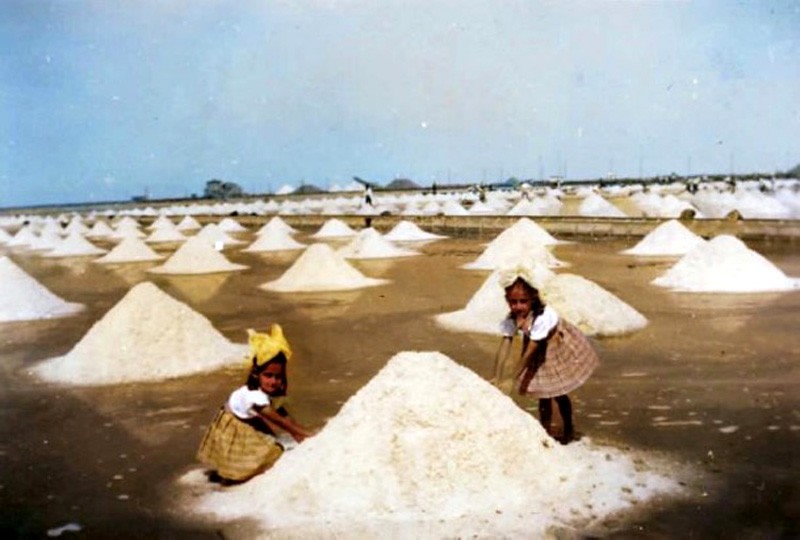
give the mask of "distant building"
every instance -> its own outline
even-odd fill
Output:
[[[204,193],[204,198],[221,199],[225,199],[239,197],[245,195],[242,189],[237,183],[214,179],[206,182]]]

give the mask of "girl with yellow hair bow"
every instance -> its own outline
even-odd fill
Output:
[[[281,429],[290,434],[297,442],[301,442],[312,433],[293,420],[283,404],[288,387],[287,362],[292,357],[292,352],[280,326],[273,323],[269,333],[259,333],[249,328],[248,333],[250,349],[248,360],[250,369],[245,384],[233,391],[206,431],[197,454],[199,460],[212,468],[217,476],[226,483],[243,482],[270,468],[283,453],[284,448],[276,439],[276,430]]]

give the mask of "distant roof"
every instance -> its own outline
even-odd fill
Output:
[[[420,189],[420,186],[411,180],[409,179],[398,178],[392,181],[386,185],[385,189],[389,190],[410,189]]]

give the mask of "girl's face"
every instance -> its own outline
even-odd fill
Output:
[[[516,319],[525,318],[532,310],[533,302],[533,298],[528,289],[519,283],[512,286],[506,293],[506,300],[510,310]]]
[[[282,389],[283,379],[283,365],[279,363],[271,363],[264,368],[264,370],[259,373],[258,377],[260,390],[269,395],[276,393]]]

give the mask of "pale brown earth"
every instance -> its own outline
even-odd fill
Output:
[[[60,387],[40,383],[27,374],[26,367],[68,351],[134,284],[146,278],[206,316],[232,341],[245,342],[245,329],[280,321],[295,350],[291,374],[292,413],[304,423],[318,428],[395,353],[406,350],[438,350],[488,378],[497,337],[440,330],[432,321],[433,315],[463,308],[487,274],[458,268],[478,256],[492,236],[447,239],[421,247],[425,256],[355,263],[367,276],[391,278],[392,284],[343,293],[283,294],[259,290],[258,285],[280,276],[300,251],[279,255],[224,251],[231,261],[251,266],[243,272],[196,277],[145,276],[143,264],[111,268],[71,259],[49,260],[13,252],[14,261],[63,298],[88,305],[78,316],[48,321],[0,324],[0,525],[4,537],[40,538],[51,529],[73,522],[81,525],[80,536],[94,538],[215,538],[238,525],[207,522],[175,511],[176,478],[195,466],[194,453],[206,424],[232,389],[243,382],[244,371],[235,369],[155,383],[88,388]],[[645,260],[617,254],[639,239],[585,239],[555,248],[556,257],[573,265],[567,270],[597,282],[646,315],[650,326],[630,336],[596,341],[604,364],[575,395],[577,430],[599,443],[654,451],[678,463],[696,466],[707,475],[690,486],[688,499],[652,503],[635,516],[612,519],[585,534],[650,538],[694,537],[785,538],[800,535],[800,359],[796,329],[800,293],[722,295],[673,293],[648,284],[675,259]],[[791,276],[800,276],[800,254],[794,244],[770,242],[751,245]],[[737,426],[730,434],[719,429]],[[520,400],[525,408],[536,404]]]

